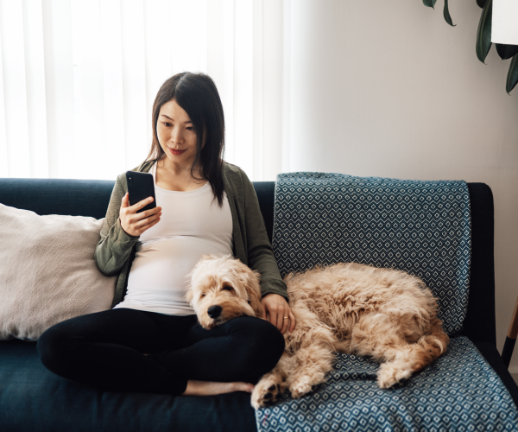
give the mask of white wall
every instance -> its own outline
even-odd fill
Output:
[[[467,2],[450,2],[450,11],[456,27],[447,26],[442,15],[443,2],[438,2],[435,10],[425,7],[421,1],[352,0],[291,0],[289,23],[289,82],[289,162],[282,165],[289,171],[320,171],[410,179],[463,179],[469,182],[486,182],[493,190],[495,202],[495,244],[497,328],[498,347],[501,351],[518,291],[518,282],[513,279],[518,262],[518,88],[508,96],[504,88],[509,62],[500,60],[493,46],[484,66],[475,55],[475,39],[481,11],[474,0]],[[511,363],[511,371],[518,372],[518,352]]]

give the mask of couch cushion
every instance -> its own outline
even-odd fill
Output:
[[[384,430],[405,431],[461,431],[518,430],[518,412],[508,391],[494,371],[469,339],[463,336],[451,340],[447,353],[419,373],[413,376],[399,388],[381,389],[377,386],[376,375],[379,365],[367,358],[338,353],[335,368],[327,377],[327,382],[319,386],[313,394],[297,400],[290,399],[287,391],[274,406],[255,411],[258,430],[263,432],[270,431],[306,430],[311,431],[357,430],[368,431]]]
[[[292,173],[278,175],[275,193],[273,249],[282,275],[292,272],[300,272],[320,264],[327,265],[342,262],[353,262],[403,270],[422,279],[439,300],[439,317],[447,334],[452,335],[461,330],[467,308],[471,254],[471,228],[469,194],[466,183],[461,181],[420,181],[356,177],[340,174],[314,173]]]
[[[53,374],[42,365],[37,355],[36,344],[14,340],[0,343],[0,431],[34,431],[45,432],[68,431],[80,432],[103,431],[117,432],[138,431],[227,432],[249,432],[255,431],[254,411],[250,404],[250,395],[242,392],[210,397],[177,397],[153,394],[102,392],[68,381]]]
[[[112,303],[116,278],[104,276],[97,268],[93,256],[103,221],[92,218],[56,215],[40,216],[33,212],[14,208],[0,204],[0,238],[2,245],[0,249],[0,299],[0,339],[9,339],[13,337],[22,339],[35,340],[49,327],[59,322],[76,316],[108,309]]]

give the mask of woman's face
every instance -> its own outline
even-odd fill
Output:
[[[164,104],[163,104],[160,110],[156,128],[157,135],[160,145],[168,159],[175,164],[179,164],[187,168],[192,166],[196,155],[197,134],[194,129],[193,124],[189,116],[183,108],[178,105],[174,99]]]

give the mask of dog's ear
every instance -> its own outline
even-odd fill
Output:
[[[245,286],[249,299],[250,305],[254,311],[256,317],[262,318],[263,314],[263,307],[261,301],[261,294],[259,281],[260,279],[260,275],[257,271],[253,271],[249,270],[247,280]]]

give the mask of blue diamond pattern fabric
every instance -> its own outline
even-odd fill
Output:
[[[428,367],[412,377],[402,387],[393,389],[380,389],[376,383],[376,375],[379,365],[366,358],[338,353],[334,370],[328,374],[326,383],[319,386],[315,392],[300,399],[291,399],[287,390],[274,406],[256,410],[256,423],[259,432],[381,431],[428,431],[432,432],[447,431],[518,431],[518,412],[507,390],[497,375],[469,339],[463,336],[452,339],[447,352]]]
[[[300,272],[311,268],[318,264],[329,265],[341,262],[353,262],[402,270],[419,277],[427,284],[439,301],[439,317],[443,322],[443,327],[450,336],[460,331],[466,314],[469,291],[469,281],[471,257],[471,224],[469,194],[465,181],[421,181],[352,176],[341,174],[299,172],[278,175],[275,189],[273,249],[282,276],[292,272]]]

